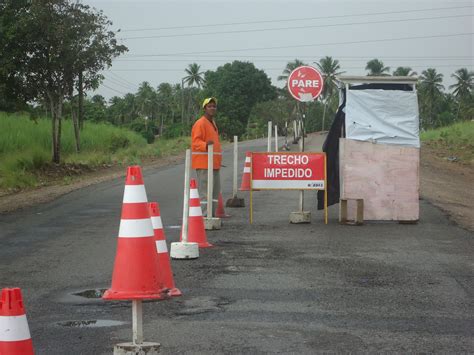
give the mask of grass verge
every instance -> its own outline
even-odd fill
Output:
[[[61,157],[62,162],[58,165],[51,163],[51,121],[47,119],[30,120],[27,115],[17,114],[8,114],[0,112],[0,190],[11,192],[57,183],[68,183],[76,177],[88,172],[119,166],[138,164],[159,158],[177,154],[184,151],[189,145],[189,138],[163,139],[158,139],[152,144],[147,144],[144,138],[132,131],[107,124],[97,124],[86,122],[85,126],[81,133],[81,152],[76,154],[72,123],[70,120],[62,120]]]
[[[449,126],[423,132],[421,135],[421,140],[423,141],[424,145],[435,150],[437,155],[451,161],[455,161],[470,165],[473,163],[474,155],[474,121],[467,121],[454,124]]]

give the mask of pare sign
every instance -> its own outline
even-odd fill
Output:
[[[325,153],[313,153],[309,152],[293,153],[252,153],[251,184],[252,189],[282,189],[313,190],[324,190],[326,187],[326,158]]]
[[[300,66],[292,71],[289,76],[287,85],[290,93],[296,100],[303,102],[307,102],[315,100],[321,93],[323,89],[323,78],[319,71],[313,67],[309,66]]]

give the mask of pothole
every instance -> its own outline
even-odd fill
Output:
[[[110,320],[103,320],[97,319],[99,320],[72,320],[60,322],[57,323],[57,325],[65,327],[78,328],[95,328],[104,327],[117,326],[121,325],[126,324],[125,322]]]
[[[236,272],[234,273],[243,272],[260,272],[265,270],[264,268],[260,267],[242,266],[231,265],[226,267],[225,266],[225,271],[230,272]]]
[[[204,296],[200,297],[197,297],[184,301],[183,307],[174,313],[179,316],[186,315],[194,315],[211,312],[219,312],[224,310],[222,307],[231,303],[228,299],[222,298],[216,298]]]
[[[86,290],[75,293],[73,293],[73,295],[90,299],[95,299],[102,298],[103,294],[105,293],[106,289],[88,289],[90,290]]]

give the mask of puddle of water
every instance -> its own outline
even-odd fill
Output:
[[[181,227],[181,225],[172,225],[168,226],[165,226],[166,229],[180,229]]]
[[[105,289],[90,289],[92,290],[87,290],[81,291],[77,293],[73,293],[73,295],[82,297],[87,298],[101,298],[105,292],[107,290]]]
[[[104,327],[117,326],[121,325],[126,324],[125,322],[110,320],[73,320],[69,321],[59,322],[57,324],[64,327],[81,328],[93,328]]]

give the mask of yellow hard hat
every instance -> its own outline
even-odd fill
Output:
[[[212,101],[217,105],[217,99],[214,97],[210,97],[208,98],[207,98],[203,101],[202,108],[206,108],[204,107]]]

